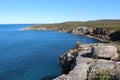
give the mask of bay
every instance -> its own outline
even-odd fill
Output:
[[[52,31],[22,31],[20,30],[21,28],[33,25],[34,24],[2,24],[4,25],[0,25],[0,80],[51,80],[57,76],[60,75],[61,69],[58,63],[59,55],[64,53],[75,45],[76,42],[79,41],[82,43],[88,43],[86,44],[93,43],[98,43],[99,41],[95,39],[89,38],[85,36],[80,36],[62,32]]]

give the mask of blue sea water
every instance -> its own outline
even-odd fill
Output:
[[[75,45],[76,42],[79,41],[83,43],[95,43],[99,42],[98,40],[90,38],[84,36],[80,36],[62,32],[50,31],[24,31],[18,30],[24,27],[30,26],[32,24],[8,24],[6,25],[0,25],[0,80],[51,80],[55,77],[59,75],[60,75],[61,70],[59,66],[58,61],[59,55],[64,53]]]

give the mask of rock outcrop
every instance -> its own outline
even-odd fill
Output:
[[[75,29],[73,29],[72,33],[77,34],[84,35],[88,34],[88,29],[90,28],[86,27],[78,27]]]
[[[115,41],[119,41],[120,43],[120,30],[112,33],[111,33],[109,37],[110,37],[110,40]]]
[[[112,48],[111,47],[107,47],[111,45],[107,45],[99,43],[100,44],[87,44],[79,45],[76,49],[75,47],[72,49],[71,50],[72,54],[67,58],[70,58],[71,55],[72,57],[75,51],[77,54],[77,56],[71,59],[74,59],[74,62],[72,62],[70,66],[71,69],[72,70],[67,73],[69,74],[63,74],[55,79],[53,80],[91,80],[89,79],[92,75],[96,76],[94,75],[99,72],[97,71],[100,70],[98,71],[103,70],[107,72],[107,70],[111,71],[109,73],[114,76],[114,80],[120,80],[120,62],[110,60],[102,59],[97,58],[99,59],[97,59],[93,58],[94,51],[91,51],[92,48],[98,46],[104,46],[104,49]],[[62,58],[63,62],[66,61],[70,62],[68,61],[70,60],[65,60],[62,56],[61,60]],[[115,54],[115,55],[118,53],[114,53],[114,50],[113,53],[111,51],[110,56],[111,58],[111,54]],[[66,55],[68,56],[69,52],[67,52]],[[74,67],[72,66],[71,65],[74,65]],[[100,47],[99,49],[101,49]]]
[[[74,34],[84,35],[88,35],[98,38],[105,39],[109,40],[107,39],[111,39],[110,36],[110,35],[116,31],[108,29],[103,28],[99,28],[87,27],[78,27],[71,32]]]
[[[66,32],[80,35],[87,35],[98,38],[105,40],[110,40],[108,39],[115,41],[120,41],[120,36],[119,38],[120,31],[117,31],[105,28],[101,28],[89,27],[85,27],[81,26],[83,27],[79,26],[74,28],[67,28],[60,26],[62,27],[51,27],[53,26],[49,27],[43,27],[45,26],[40,27],[36,25],[36,26],[27,27],[20,30],[54,30],[62,32]]]
[[[111,60],[119,58],[118,57],[118,55],[116,47],[108,45],[97,45],[99,46],[94,46],[92,49],[93,56],[96,58],[107,59],[111,59]]]
[[[60,65],[62,69],[62,74],[68,74],[71,69],[72,71],[72,67],[73,68],[75,64],[74,65],[78,52],[78,50],[76,49],[72,49],[70,50],[66,53],[65,54],[60,56],[59,61]]]

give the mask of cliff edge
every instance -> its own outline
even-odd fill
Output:
[[[120,80],[120,62],[118,61],[117,60],[118,56],[116,47],[102,43],[92,44],[83,44],[77,43],[76,46],[64,54],[61,55],[59,59],[60,65],[62,69],[62,75],[58,77],[55,79],[53,80]]]
[[[97,38],[99,38],[105,40],[109,40],[116,41],[120,42],[120,35],[119,37],[120,33],[120,20],[98,20],[94,21],[84,21],[86,22],[77,21],[65,22],[61,23],[47,24],[40,24],[24,28],[21,30],[53,30],[65,32],[76,34],[81,35],[86,35],[91,36]]]

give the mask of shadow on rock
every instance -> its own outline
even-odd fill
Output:
[[[92,58],[93,54],[94,53],[87,53],[80,55],[83,57]]]
[[[110,36],[110,40],[115,41],[119,41],[120,43],[120,31],[116,31],[118,32],[115,32],[111,34],[110,34],[109,38]]]

